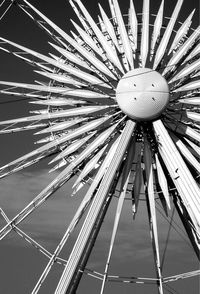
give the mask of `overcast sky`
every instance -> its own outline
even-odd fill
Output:
[[[136,220],[132,220],[130,201],[126,201],[124,207],[109,274],[127,276],[156,277],[154,268],[145,202],[141,201],[137,215]],[[14,233],[7,236],[0,244],[0,293],[7,294],[25,294],[30,293],[48,261],[45,257]],[[54,250],[78,206],[85,191],[81,191],[76,197],[70,197],[71,191],[71,181],[53,195],[48,202],[36,211],[29,219],[24,221],[21,228],[52,252]],[[6,212],[10,219],[26,205],[55,177],[57,173],[48,174],[47,160],[40,164],[1,180],[0,185],[0,205]],[[48,37],[31,20],[14,6],[0,23],[0,36],[4,37],[43,53],[48,54],[51,50],[47,43]],[[198,269],[198,264],[194,253],[187,241],[184,231],[176,213],[174,219],[178,225],[177,229],[178,233],[172,228],[163,266],[163,275],[168,276]],[[34,149],[32,133],[23,133],[21,134],[5,135],[0,138],[0,149],[1,153],[0,166]],[[113,221],[113,217],[116,205],[116,200],[114,200],[109,210],[87,267],[96,271],[103,272],[106,257],[108,253],[109,243]],[[36,79],[40,79],[37,75],[32,73],[33,68],[23,63],[12,56],[0,51],[0,61],[1,65],[0,80],[6,80],[31,83]],[[30,2],[65,30],[69,32],[72,27],[69,18],[77,19],[71,7],[65,0],[54,1],[44,0],[31,0]],[[145,286],[133,284],[108,283],[105,294],[127,294],[132,293],[141,294],[158,293],[155,286]],[[30,108],[27,102],[9,103],[0,106],[0,114],[1,120],[28,115]],[[167,288],[164,293],[198,294],[198,277],[169,284],[174,290]],[[44,286],[41,290],[42,294],[53,293],[62,271],[64,267],[55,265]],[[99,293],[101,282],[85,275],[77,293]],[[193,26],[195,28],[199,22],[198,0],[185,0],[180,17],[181,21],[185,19],[193,9],[197,8]],[[166,241],[169,225],[158,212],[159,232],[161,259],[165,250]],[[93,15],[98,15],[97,1],[82,1]],[[170,16],[175,5],[176,0],[166,0],[165,15]],[[151,12],[156,14],[161,0],[151,0]],[[126,13],[129,4],[128,0],[119,1],[123,12]],[[142,2],[134,0],[137,12],[141,12]],[[108,11],[108,0],[101,0],[101,5]],[[9,101],[14,98],[1,95],[0,101]],[[62,253],[62,257],[67,259],[69,249],[65,248]],[[69,241],[69,247],[72,245],[77,235],[77,231]],[[2,218],[0,220],[1,227],[5,224]]]

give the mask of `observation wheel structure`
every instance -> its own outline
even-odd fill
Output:
[[[192,247],[198,259],[200,246],[200,194],[199,183],[200,165],[199,161],[200,147],[200,27],[192,28],[193,10],[182,23],[177,20],[184,0],[177,0],[171,17],[164,17],[164,0],[160,4],[156,15],[150,14],[150,0],[144,0],[142,11],[137,13],[132,0],[125,16],[122,14],[117,0],[109,0],[110,11],[106,12],[99,4],[98,24],[80,0],[69,1],[80,23],[72,22],[77,33],[68,34],[27,1],[19,0],[10,2],[2,1],[1,9],[6,5],[5,12],[14,4],[29,17],[52,38],[50,45],[53,51],[50,55],[45,55],[0,37],[0,49],[34,66],[37,72],[45,81],[29,84],[21,82],[0,81],[0,94],[27,98],[29,102],[39,107],[34,114],[0,122],[0,134],[8,134],[24,131],[34,131],[40,138],[36,143],[41,145],[29,153],[5,165],[0,168],[0,178],[6,177],[51,156],[52,171],[56,177],[32,201],[10,220],[2,207],[1,214],[6,224],[1,227],[0,240],[4,239],[10,232],[15,232],[49,258],[31,293],[42,293],[43,285],[48,275],[56,263],[60,263],[63,270],[54,293],[81,293],[79,286],[82,276],[89,275],[98,281],[99,288],[96,293],[113,293],[106,288],[113,282],[131,283],[133,293],[136,282],[142,285],[151,283],[155,285],[159,294],[168,293],[177,293],[168,283],[181,279],[190,278],[200,274],[199,269],[167,276],[163,274],[160,250],[157,208],[162,209],[162,213],[171,225],[173,221],[173,209],[176,209]],[[128,278],[111,273],[112,255],[120,219],[125,203],[129,206],[135,222],[139,216],[141,202],[146,205],[156,277],[135,277],[133,272]],[[73,179],[73,195],[80,193],[82,198],[79,206],[55,250],[51,253],[21,229],[20,225],[42,205],[62,186]],[[104,220],[113,201],[117,202],[103,272],[88,269],[87,263]],[[75,228],[80,228],[75,241],[65,259],[60,257],[61,250],[66,247]]]

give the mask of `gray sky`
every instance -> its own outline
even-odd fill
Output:
[[[135,221],[133,223],[130,207],[130,201],[126,201],[124,207],[111,263],[110,272],[114,275],[151,277],[155,277],[151,246],[148,228],[148,223],[145,204],[144,202],[140,202],[138,213]],[[8,236],[0,245],[1,248],[0,255],[1,264],[5,264],[1,269],[1,274],[4,278],[1,282],[1,288],[4,293],[29,293],[47,261],[48,260],[20,238],[13,233]],[[70,182],[51,197],[47,203],[37,210],[33,215],[23,222],[21,228],[49,250],[52,251],[55,247],[71,218],[82,197],[82,193],[73,198],[70,197]],[[9,217],[13,216],[23,208],[42,188],[46,186],[55,175],[49,176],[47,169],[42,169],[38,171],[31,171],[13,175],[9,178],[2,180],[0,187],[0,191],[2,207],[7,212]],[[170,236],[170,241],[167,248],[163,271],[164,276],[170,276],[175,274],[198,269],[198,265],[194,254],[190,246],[183,238],[185,238],[184,233],[178,228],[179,235],[172,228]],[[104,266],[104,261],[108,253],[109,239],[111,232],[116,201],[115,200],[109,210],[88,265],[87,267],[96,271],[103,272]],[[139,294],[151,293],[150,290],[157,292],[154,287],[131,284],[129,285],[116,284],[108,285],[106,293],[132,293],[133,289]],[[198,286],[198,278],[194,278],[170,284],[173,288],[178,290],[181,294],[191,293],[196,294]],[[41,293],[53,293],[53,289],[61,271],[62,266],[55,266]],[[158,214],[160,249],[162,257],[164,251],[166,238],[166,233],[169,227],[168,223]],[[80,290],[77,293],[86,293],[86,289],[92,289],[90,293],[99,293],[95,290],[100,286],[100,282],[90,277],[86,277],[81,284]],[[69,241],[69,247],[71,246],[77,234],[76,232]],[[61,256],[66,259],[68,250],[64,249]],[[174,219],[177,224],[181,226],[176,215]]]
[[[123,212],[110,267],[110,273],[114,275],[151,277],[155,277],[155,272],[153,264],[151,243],[149,235],[147,214],[144,200],[140,202],[136,220],[132,221],[130,201],[126,201]],[[13,232],[7,236],[0,244],[0,293],[9,294],[25,294],[30,293],[45,266],[48,260]],[[19,227],[52,252],[65,230],[81,200],[84,190],[75,197],[70,197],[71,191],[71,181],[53,195],[46,204],[40,208]],[[48,174],[47,160],[36,166],[1,180],[0,187],[1,206],[10,218],[16,214],[42,190],[58,173]],[[25,16],[14,7],[0,24],[1,36],[44,53],[48,53],[50,49],[47,44],[48,38]],[[198,269],[198,264],[190,245],[184,240],[185,236],[180,222],[175,212],[175,221],[178,225],[177,230],[181,235],[171,228],[170,238],[165,257],[163,272],[164,276],[168,276]],[[6,135],[1,137],[0,151],[1,151],[0,166],[34,149],[32,133],[22,133],[23,134]],[[104,264],[108,251],[114,213],[116,205],[115,199],[109,210],[87,267],[100,272],[104,272]],[[31,82],[39,77],[32,73],[32,67],[26,65],[5,53],[0,52],[0,59],[1,65],[0,80],[6,80],[33,83]],[[31,2],[59,25],[67,31],[71,29],[69,18],[76,19],[70,6],[65,0],[55,1],[39,0],[32,0]],[[127,294],[132,293],[141,294],[158,293],[154,286],[130,284],[109,283],[106,288],[105,294]],[[17,103],[1,105],[0,112],[1,120],[28,115],[29,107],[25,101]],[[169,288],[164,293],[198,294],[198,278],[192,278],[170,284],[176,292]],[[96,294],[100,288],[100,281],[84,275],[77,293],[81,294],[86,293]],[[61,266],[55,265],[41,291],[44,294],[53,293],[62,270]],[[169,225],[158,212],[160,249],[162,258],[164,252]],[[198,0],[185,0],[180,19],[186,18],[194,7],[198,8]],[[82,1],[93,15],[98,14],[97,1]],[[172,0],[166,0],[165,15],[170,16],[176,1]],[[158,10],[160,0],[151,0],[151,7],[153,14]],[[123,11],[127,11],[129,1],[119,1]],[[134,1],[137,11],[141,11],[142,1]],[[77,236],[77,230],[69,241],[69,249]],[[66,247],[61,254],[62,258],[67,258],[69,251]],[[108,6],[107,0],[99,1],[106,10]],[[199,23],[198,12],[195,18],[194,27]],[[0,100],[5,102],[9,98],[1,95]],[[4,221],[0,218],[0,225],[4,226]]]

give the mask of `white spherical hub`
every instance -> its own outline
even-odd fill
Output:
[[[122,77],[117,86],[116,91],[116,98],[119,106],[124,113],[128,115],[132,119],[141,121],[150,120],[157,118],[163,111],[166,107],[169,101],[169,88],[167,83],[165,79],[157,72],[151,69],[147,68],[138,68],[132,70],[128,72]]]

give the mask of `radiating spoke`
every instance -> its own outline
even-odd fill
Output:
[[[63,248],[69,237],[80,220],[84,212],[93,198],[94,192],[97,187],[99,182],[103,176],[111,161],[113,157],[113,155],[119,143],[119,139],[117,139],[113,145],[113,149],[109,151],[100,168],[97,174],[94,179],[94,180],[83,199],[80,205],[73,218],[66,231],[57,247],[51,257],[40,278],[37,283],[32,292],[32,294],[37,294],[42,284],[46,278],[57,257]]]
[[[162,0],[160,7],[158,12],[154,23],[152,36],[151,45],[151,58],[152,58],[155,51],[155,48],[156,44],[158,41],[161,34],[161,30],[163,21],[164,2],[164,0]]]
[[[75,1],[79,8],[80,9],[87,20],[87,21],[96,35],[101,45],[105,51],[110,61],[122,72],[123,72],[123,69],[115,51],[114,50],[107,42],[105,38],[100,30],[88,12],[80,0],[77,0]]]
[[[165,198],[165,200],[170,210],[171,206],[170,205],[169,190],[166,177],[163,171],[162,167],[158,158],[157,153],[155,156],[156,161],[156,165],[158,180],[160,186],[162,191]]]
[[[154,185],[153,174],[153,170],[152,153],[149,145],[146,138],[145,137],[144,156],[145,171],[146,183],[146,187],[147,203],[149,216],[150,234],[151,232],[152,243],[154,254],[156,268],[157,276],[159,283],[159,294],[163,294],[162,277],[159,250],[158,236],[157,223],[155,205]]]
[[[166,130],[161,121],[158,120],[152,124],[154,124],[155,131],[159,141],[159,150],[162,157],[168,170],[181,198],[190,217],[194,227],[194,233],[200,236],[199,224],[200,216],[200,201],[198,196],[199,194],[199,188],[196,183],[188,169],[179,153]]]
[[[145,67],[146,62],[148,53],[149,51],[149,0],[147,0],[143,2],[143,6],[142,21],[142,29],[141,46],[140,50],[141,54],[141,61],[142,67]]]
[[[131,31],[133,41],[134,45],[133,44],[134,52],[137,48],[137,44],[138,28],[138,23],[137,16],[135,10],[134,5],[132,0],[130,0],[129,18],[130,29]]]
[[[135,127],[135,122],[128,121],[123,131],[118,147],[109,167],[108,168],[101,183],[93,202],[87,215],[81,231],[78,237],[71,254],[69,257],[67,265],[64,270],[56,290],[55,293],[65,293],[74,274],[79,263],[82,252],[85,248],[87,241],[95,223],[100,210],[102,208],[103,204],[107,197],[107,193],[110,188],[117,170],[118,169],[123,157]]]
[[[137,212],[139,201],[140,194],[143,182],[142,172],[141,159],[141,154],[139,154],[137,160],[136,168],[135,173],[135,178],[133,183],[132,196],[132,209],[133,217],[134,219]],[[140,151],[141,153],[141,149],[140,147]]]
[[[117,125],[114,125],[109,129],[105,131],[96,139],[73,161],[47,186],[43,191],[36,196],[34,200],[33,200],[17,215],[3,228],[1,229],[0,234],[0,239],[4,238],[11,230],[11,225],[13,224],[17,225],[18,224],[22,221],[31,213],[51,196],[53,192],[54,192],[65,183],[67,182],[69,178],[73,175],[74,169],[88,156],[102,144],[107,140],[110,135],[115,129]]]
[[[192,22],[191,21],[192,18],[195,11],[194,9],[192,12],[181,26],[176,34],[176,35],[170,49],[168,54],[170,54],[172,50],[173,50],[177,49],[180,45],[182,40],[183,40],[187,33],[189,29]]]
[[[72,75],[90,83],[102,86],[109,87],[108,85],[98,78],[81,70],[66,64],[61,61],[63,60],[55,60],[42,54],[25,47],[17,44],[6,39],[2,38],[0,38],[1,43],[0,48],[1,49],[2,48],[8,52],[13,54],[18,57],[24,59],[24,53],[26,53],[28,62],[34,64],[34,65],[38,65],[39,64],[35,61],[35,57],[39,61],[41,61],[46,63],[51,66],[49,67],[51,68],[52,66],[60,69]],[[86,51],[87,57],[92,63],[98,67],[100,62],[98,60],[96,61],[92,59],[94,59],[86,50],[80,46],[82,50]],[[70,36],[70,39],[74,46],[78,46],[78,45]],[[17,51],[11,51],[13,50],[9,48],[11,47],[16,48],[21,51],[21,53]],[[81,50],[80,55],[81,54],[84,54]]]
[[[101,294],[103,294],[108,273],[109,266],[113,248],[115,239],[116,237],[118,227],[122,209],[127,190],[128,184],[130,179],[129,178],[131,173],[131,169],[135,151],[135,142],[132,142],[129,147],[125,165],[123,169],[123,175],[121,184],[120,195],[118,201],[115,217],[112,233],[109,250],[108,254],[105,268],[104,273],[104,275],[101,288]]]
[[[169,71],[175,68],[182,57],[186,55],[189,49],[194,44],[200,33],[200,25],[187,40],[179,49],[173,56],[168,63],[164,71],[163,70],[163,75],[164,75]]]
[[[119,52],[120,50],[119,45],[115,32],[114,28],[111,22],[103,9],[99,3],[99,5],[100,10],[102,17],[103,21],[106,28],[107,32],[115,45],[118,50]]]
[[[170,83],[189,75],[190,74],[200,69],[200,61],[198,60],[190,64],[183,69],[173,78],[169,81]]]
[[[183,0],[178,0],[175,8],[172,15],[167,27],[160,43],[158,48],[156,52],[153,69],[156,69],[161,61],[165,52],[170,38],[176,21],[182,5],[183,4]]]
[[[133,62],[133,57],[132,50],[128,36],[127,32],[123,19],[121,12],[119,7],[118,0],[113,0],[114,9],[116,14],[116,18],[118,25],[119,33],[120,31],[120,36],[122,41],[122,45],[123,51],[125,54],[126,58],[128,61],[131,69],[134,67]]]

